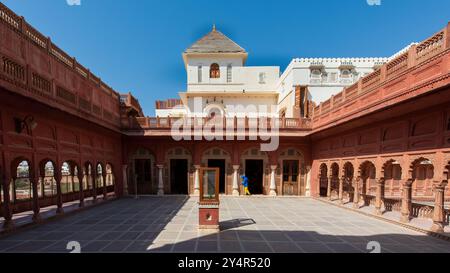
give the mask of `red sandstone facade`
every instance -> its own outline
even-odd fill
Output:
[[[373,204],[378,214],[386,210],[398,210],[402,212],[402,220],[406,221],[413,217],[432,217],[435,223],[434,230],[439,231],[448,219],[448,213],[443,207],[446,197],[450,198],[450,191],[447,186],[450,161],[450,25],[348,88],[313,109],[309,116],[291,119],[280,118],[280,147],[274,152],[260,152],[259,141],[250,140],[251,132],[246,130],[246,140],[220,141],[174,141],[170,129],[176,118],[145,118],[138,101],[130,94],[120,95],[104,83],[97,77],[6,7],[0,4],[0,135],[0,172],[2,179],[2,214],[8,227],[14,214],[32,210],[37,221],[42,207],[56,206],[61,214],[65,202],[78,201],[82,207],[86,200],[94,202],[99,198],[118,197],[128,194],[196,194],[198,190],[198,171],[200,167],[219,167],[221,171],[220,191],[225,194],[236,195],[242,192],[238,177],[243,173],[257,181],[253,189],[254,193],[264,194],[335,197],[345,202],[353,202],[356,207]],[[224,122],[240,122],[235,119],[228,119]]]

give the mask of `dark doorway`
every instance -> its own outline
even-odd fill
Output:
[[[225,179],[226,175],[225,170],[225,160],[223,159],[209,159],[208,162],[208,167],[213,168],[218,168],[220,169],[219,180],[219,193],[225,193]]]
[[[188,194],[188,160],[186,159],[171,159],[170,162],[170,176],[171,194]]]
[[[246,160],[245,169],[245,174],[249,180],[249,190],[251,194],[263,194],[263,175],[264,171],[263,164],[263,160]]]
[[[137,194],[152,194],[151,164],[151,160],[149,159],[135,159],[134,164],[135,169],[134,172],[137,177],[136,182],[135,184],[133,180],[133,194],[135,194],[136,193],[136,189],[137,187]]]

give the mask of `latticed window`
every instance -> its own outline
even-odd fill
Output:
[[[227,82],[230,83],[232,82],[232,66],[230,63],[227,67]]]
[[[213,63],[210,67],[210,78],[220,78],[220,68],[218,64],[217,63]]]
[[[203,70],[201,65],[199,66],[198,67],[198,82],[201,83],[202,81],[202,70]]]
[[[320,78],[322,73],[321,70],[317,69],[313,69],[311,72],[311,78]]]

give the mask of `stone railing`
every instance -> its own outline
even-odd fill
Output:
[[[0,31],[5,42],[0,43],[0,86],[12,92],[28,97],[70,113],[90,120],[107,127],[118,129],[120,124],[119,94],[84,67],[57,46],[51,42],[50,38],[46,37],[26,22],[24,18],[19,16],[0,2]]]
[[[432,205],[423,204],[418,202],[417,202],[412,201],[412,209],[411,214],[413,217],[422,218],[432,219],[433,217],[434,206]],[[393,211],[400,212],[401,210],[401,205],[402,201],[401,198],[384,198],[384,206],[387,212],[388,211]],[[449,208],[444,210],[445,222],[447,223],[449,222],[450,212]],[[430,202],[433,203],[433,201]]]
[[[416,45],[412,45],[408,50],[383,65],[372,73],[362,78],[356,83],[346,88],[341,92],[331,97],[314,108],[313,119],[313,127],[314,131],[321,130],[337,124],[345,122],[355,117],[369,113],[383,107],[382,103],[389,100],[398,101],[408,99],[408,96],[397,99],[402,92],[405,92],[416,85],[423,84],[425,80],[429,81],[448,76],[448,62],[444,58],[449,58],[450,46],[450,22],[445,28],[426,40]],[[434,78],[427,75],[412,76],[411,72],[428,63],[440,58],[443,59],[442,65],[437,66],[441,71],[433,71]]]
[[[269,130],[277,127],[284,130],[311,130],[312,124],[310,119],[302,118],[251,118],[247,117],[243,118],[239,118],[235,117],[211,120],[210,118],[190,118],[168,117],[130,117],[126,118],[122,118],[122,127],[125,129],[135,130],[150,129],[171,129],[173,124],[180,121],[182,118],[183,124],[193,127],[197,126],[214,125],[219,126],[223,126],[223,128],[227,128],[227,126],[235,126],[232,128],[259,129],[263,129],[267,128]]]

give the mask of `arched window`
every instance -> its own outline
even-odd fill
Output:
[[[351,76],[351,71],[347,69],[343,69],[341,72],[341,77],[344,78],[350,78]]]
[[[210,70],[210,78],[220,78],[220,68],[218,64],[217,63],[213,63],[212,65],[211,63]]]
[[[61,192],[64,194],[73,192],[72,178],[71,171],[69,163],[65,162],[62,164],[61,171]]]
[[[14,201],[28,200],[33,198],[32,183],[31,185],[30,176],[30,169],[29,164],[27,161],[23,161],[19,163],[17,167],[17,171],[14,183]]]
[[[311,70],[311,78],[318,79],[316,78],[321,78],[322,71],[319,69],[315,69]]]
[[[107,164],[106,167],[106,186],[113,186],[114,184],[114,178],[112,170],[112,166],[109,164]]]
[[[73,182],[73,191],[75,192],[79,192],[80,190],[80,182],[78,178],[78,174],[79,170],[78,171],[78,166],[74,166],[73,170],[73,174],[72,178]]]
[[[46,197],[56,196],[57,194],[57,190],[56,181],[54,177],[54,167],[53,162],[49,161],[45,163],[44,168],[44,173],[42,177],[42,184],[43,184],[42,188],[43,192],[43,196]],[[38,191],[40,191],[39,188]]]
[[[103,171],[102,166],[103,165],[99,164],[97,166],[96,188],[99,189],[97,188],[102,188],[103,186]]]

